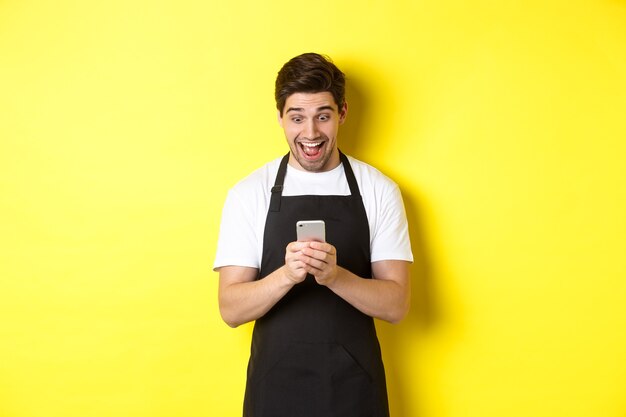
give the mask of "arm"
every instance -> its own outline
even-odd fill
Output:
[[[262,316],[287,293],[293,284],[284,279],[284,275],[279,273],[280,269],[271,274],[264,279],[256,280],[259,270],[255,268],[236,266],[226,266],[219,269],[219,308],[223,319],[230,327],[236,327],[247,322],[252,321]]]
[[[347,270],[336,265],[336,252],[334,247],[328,243],[311,242],[309,247],[302,250],[300,260],[306,265],[304,270],[314,275],[318,283],[327,287],[363,313],[392,323],[396,323],[402,320],[408,312],[410,305],[410,295],[409,262],[398,260],[385,260],[372,263],[372,279],[366,279],[359,277]]]
[[[219,268],[219,289],[218,294],[220,312],[224,321],[231,327],[235,327],[261,317],[265,314],[296,284],[304,280],[307,274],[304,263],[300,262],[301,248],[307,244],[300,242],[293,242],[287,246],[284,265],[262,279],[257,280],[258,272],[257,268],[237,266],[226,266]]]

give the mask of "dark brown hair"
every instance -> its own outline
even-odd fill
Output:
[[[308,93],[331,92],[340,112],[344,103],[345,93],[345,74],[336,67],[329,57],[314,53],[306,53],[293,58],[285,64],[278,73],[275,85],[275,96],[277,108],[282,116],[286,100],[291,95],[295,93]]]

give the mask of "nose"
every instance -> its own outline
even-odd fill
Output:
[[[315,139],[319,136],[319,132],[316,121],[314,120],[307,121],[303,134],[304,133],[305,138],[311,140],[311,139]]]

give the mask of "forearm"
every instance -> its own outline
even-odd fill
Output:
[[[284,267],[278,269],[264,278],[259,280],[252,280],[244,282],[230,282],[227,278],[220,282],[219,297],[219,302],[220,312],[224,321],[231,327],[236,327],[242,324],[258,319],[268,312],[293,286],[294,282],[287,278],[283,271]]]
[[[408,311],[410,303],[410,291],[408,287],[408,280],[405,280],[406,284],[401,284],[395,280],[381,279],[365,279],[357,276],[344,268],[337,267],[337,276],[326,286],[331,290],[360,311],[367,315],[393,323],[397,323],[405,317]]]

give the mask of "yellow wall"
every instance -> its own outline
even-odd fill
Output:
[[[220,321],[216,301],[216,274],[211,271],[222,203],[227,189],[250,170],[287,151],[274,115],[273,82],[279,66],[294,55],[312,50],[329,54],[349,76],[350,116],[343,134],[343,150],[380,168],[400,184],[406,200],[415,254],[413,308],[408,318],[397,327],[380,323],[393,417],[622,417],[626,415],[626,117],[626,2],[622,0],[574,1],[328,1],[301,3],[281,1],[108,1],[104,2],[5,0],[0,3],[0,417],[239,416],[251,326],[232,330]]]

